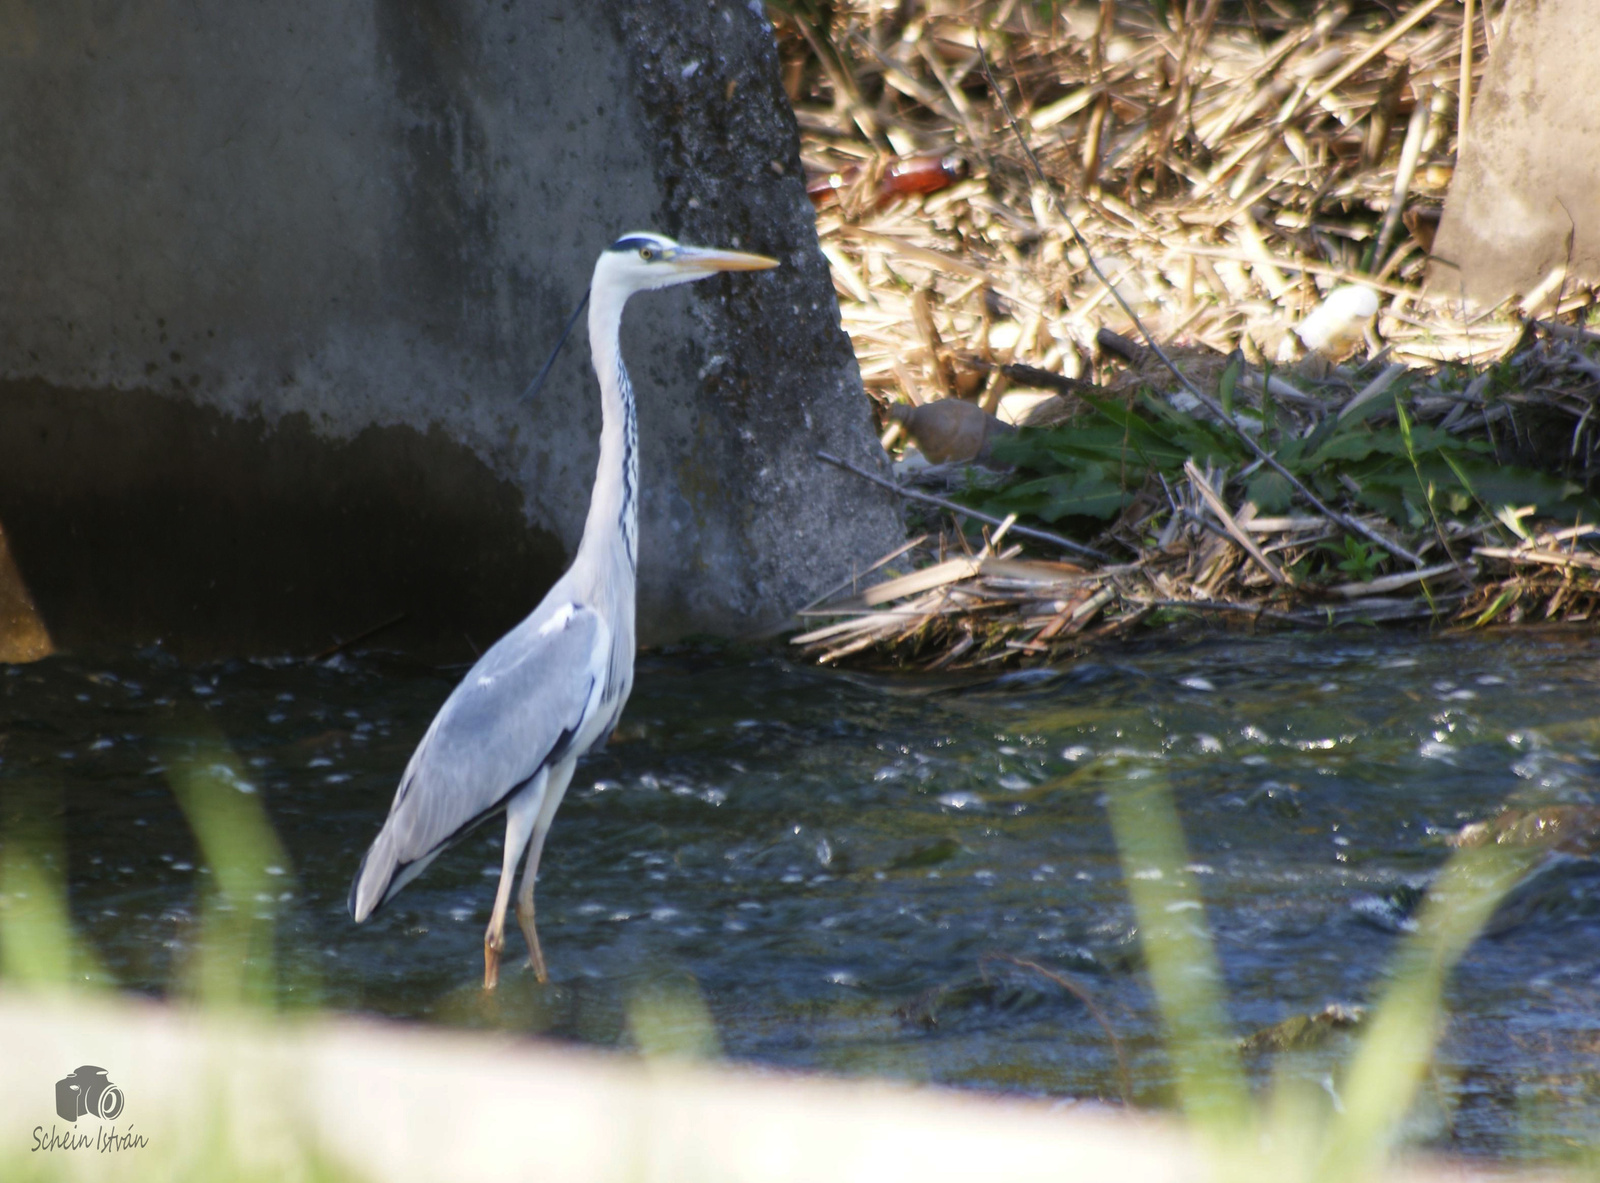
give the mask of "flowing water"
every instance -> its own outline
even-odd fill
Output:
[[[263,803],[288,857],[267,869],[287,987],[332,1008],[625,1046],[643,998],[708,1017],[721,1053],[736,1060],[1067,1098],[1118,1097],[1117,1063],[1105,1030],[1078,995],[1091,997],[1127,1056],[1135,1101],[1164,1098],[1168,1072],[1104,802],[1133,783],[1165,782],[1174,794],[1224,970],[1233,1025],[1243,1034],[1336,1003],[1358,1007],[1377,995],[1419,889],[1449,854],[1444,836],[1512,801],[1594,802],[1600,765],[1600,642],[1572,635],[1437,639],[1378,632],[1260,639],[1216,638],[1109,652],[1059,673],[1012,674],[979,684],[840,674],[794,666],[771,654],[645,654],[631,705],[610,748],[582,764],[547,846],[539,887],[540,929],[554,979],[545,988],[510,963],[496,995],[480,991],[482,934],[499,869],[500,824],[476,830],[362,928],[345,914],[347,886],[415,743],[461,670],[438,671],[371,654],[325,664],[237,662],[186,668],[155,652],[110,662],[63,658],[0,670],[0,825],[32,810],[60,834],[73,916],[108,973],[124,987],[158,993],[170,988],[193,941],[207,871],[168,785],[168,767],[200,738],[227,743],[237,764],[213,783]],[[1449,993],[1452,1012],[1419,1133],[1436,1145],[1472,1153],[1514,1153],[1600,1132],[1600,876],[1589,859],[1571,858],[1546,871],[1537,892],[1466,956]],[[1297,1068],[1319,1080],[1351,1045],[1341,1034]],[[1071,976],[1068,990],[1018,960]]]

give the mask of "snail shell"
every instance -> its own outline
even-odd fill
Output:
[[[1012,433],[1015,429],[982,410],[977,404],[957,399],[946,399],[915,406],[896,404],[889,408],[889,418],[899,423],[928,460],[933,464],[980,462],[988,457],[991,441],[998,436]]]

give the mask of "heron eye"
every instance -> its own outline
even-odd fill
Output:
[[[652,261],[655,257],[656,253],[654,249],[649,247],[644,247],[639,250],[640,258],[647,262]]]

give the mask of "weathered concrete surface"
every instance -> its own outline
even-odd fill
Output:
[[[14,1174],[91,1181],[136,1177],[301,1178],[321,1172],[389,1183],[721,1183],[966,1183],[977,1178],[1029,1183],[1069,1179],[1083,1183],[1200,1183],[1213,1176],[1192,1138],[1152,1117],[868,1081],[840,1081],[708,1066],[544,1045],[495,1033],[462,1033],[347,1020],[265,1023],[73,995],[44,996],[0,991],[0,1169],[17,1162]],[[70,1125],[54,1111],[54,1082],[82,1062],[102,1066],[125,1100],[116,1123],[86,1114]],[[31,1150],[53,1131],[91,1138],[90,1151]],[[118,1136],[143,1135],[146,1143],[104,1154],[91,1141],[114,1127]]]
[[[389,640],[464,656],[528,610],[577,543],[597,454],[598,400],[581,330],[534,405],[515,402],[584,289],[597,252],[624,230],[643,228],[780,257],[783,268],[639,297],[630,307],[623,343],[640,401],[643,477],[640,616],[642,638],[760,630],[899,536],[898,507],[809,456],[818,447],[881,463],[800,178],[796,129],[780,90],[771,33],[756,3],[626,0],[574,5],[555,0],[292,0],[281,4],[94,5],[20,0],[0,10],[0,516],[21,576],[56,642],[71,648],[164,639],[189,653],[312,650],[404,612]]]
[[[1569,261],[1565,289],[1600,284],[1600,105],[1596,105],[1594,80],[1600,77],[1600,42],[1595,37],[1597,10],[1594,0],[1540,0],[1509,6],[1485,74],[1483,91],[1471,104],[1467,140],[1462,146],[1435,244],[1428,282],[1430,294],[1487,308],[1513,295],[1528,296]]]
[[[1023,1183],[1206,1183],[1243,1178],[1291,1178],[1304,1173],[1302,1140],[1321,1132],[1310,1120],[1230,1154],[1219,1137],[1201,1138],[1168,1117],[1090,1104],[1002,1097],[868,1080],[844,1080],[586,1050],[497,1033],[331,1018],[269,1022],[265,1013],[213,1013],[69,992],[53,995],[0,990],[0,1166],[16,1163],[13,1175],[91,1181],[160,1178],[298,1178],[339,1174],[386,1183],[635,1183],[817,1183],[969,1183],[977,1178]],[[1362,1174],[1371,1183],[1554,1183],[1551,1171],[1513,1173],[1504,1165],[1407,1157]],[[54,1081],[85,1062],[101,1066],[125,1103],[115,1123],[85,1114],[70,1124],[54,1113]],[[52,1132],[89,1139],[83,1151],[41,1148]],[[114,1130],[146,1141],[107,1152],[94,1141]]]

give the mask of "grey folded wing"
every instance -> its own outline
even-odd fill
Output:
[[[610,630],[598,613],[582,605],[563,604],[552,614],[542,610],[515,628],[485,653],[445,702],[415,752],[401,780],[387,820],[364,859],[351,890],[350,911],[358,922],[384,903],[457,838],[505,806],[509,797],[546,767],[560,761],[581,737],[594,730],[595,716],[605,698],[610,654]]]

